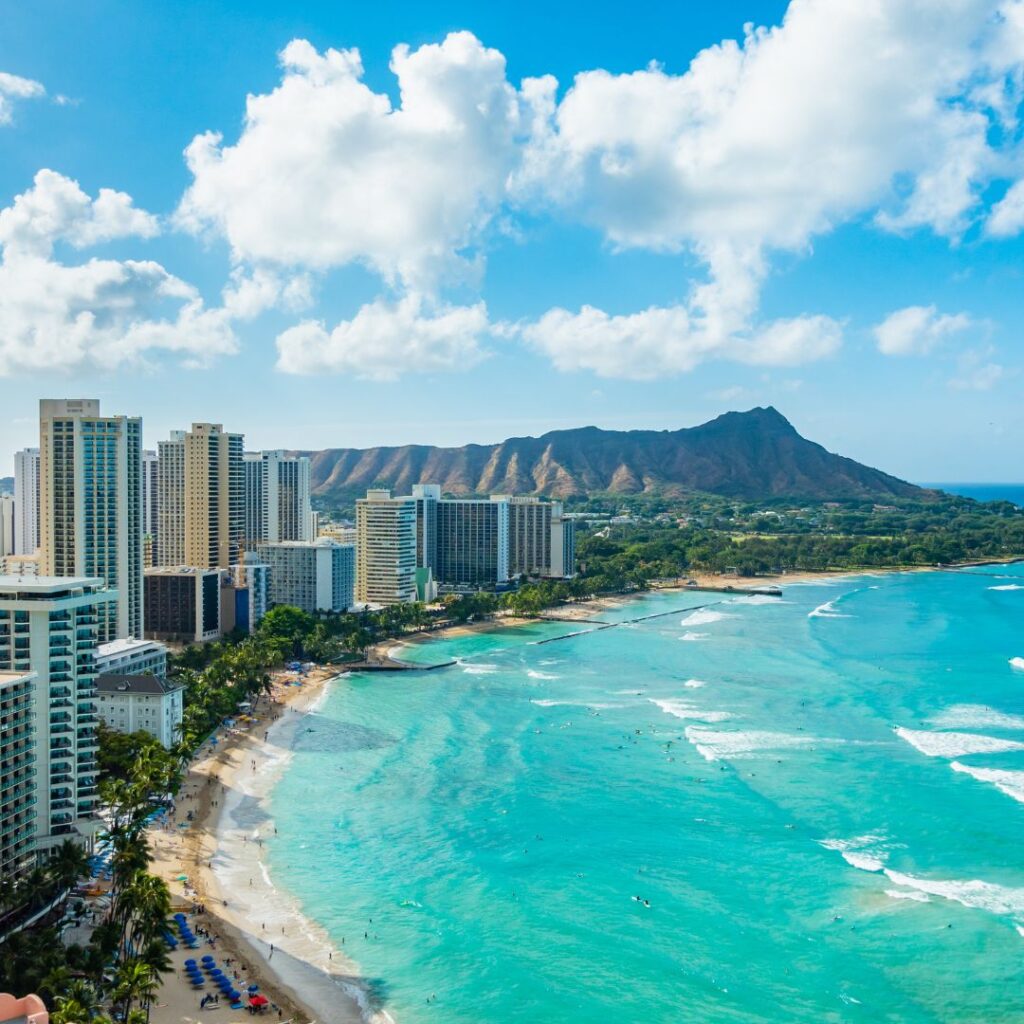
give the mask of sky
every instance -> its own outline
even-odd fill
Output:
[[[36,441],[39,397],[100,397],[105,412],[143,416],[146,446],[197,420],[221,422],[254,449],[488,442],[572,426],[676,429],[731,410],[771,404],[825,447],[913,480],[1024,480],[1024,105],[1024,0],[795,0],[791,3],[424,3],[261,2],[0,2],[0,476],[11,471],[10,453]]]

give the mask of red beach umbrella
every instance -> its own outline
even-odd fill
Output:
[[[250,1006],[257,1007],[261,1007],[267,1005],[268,1001],[267,997],[261,994],[256,994],[249,998]]]

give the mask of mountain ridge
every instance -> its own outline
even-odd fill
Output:
[[[491,445],[470,444],[449,449],[425,444],[354,449],[338,448],[299,452],[311,458],[313,495],[329,500],[350,500],[372,486],[389,486],[397,493],[407,493],[414,483],[439,483],[444,492],[460,496],[495,493],[537,494],[559,499],[596,494],[679,494],[697,491],[744,499],[787,497],[822,500],[859,498],[924,497],[930,492],[886,473],[831,452],[804,437],[772,406],[726,413],[701,425],[675,430],[606,430],[593,426],[551,431],[537,437],[515,437]]]

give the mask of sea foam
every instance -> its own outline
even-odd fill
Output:
[[[715,723],[730,719],[732,715],[728,712],[724,711],[702,710],[689,702],[676,699],[662,699],[648,698],[649,702],[657,706],[664,712],[677,718],[696,720]]]
[[[708,638],[709,634],[690,631],[688,631],[679,639],[689,642],[694,642],[704,640]]]
[[[690,626],[705,625],[720,621],[732,617],[726,613],[709,609],[699,609],[694,611],[680,622],[682,626]]]
[[[993,784],[1003,793],[1020,802],[1024,802],[1024,771],[1018,770],[990,769],[966,765],[957,761],[953,761],[950,766],[954,771],[964,773],[979,781]]]
[[[731,599],[730,603],[740,605],[753,605],[786,604],[790,603],[779,598],[764,594],[750,594]]]
[[[684,731],[686,738],[707,761],[749,758],[763,752],[803,746],[816,742],[815,738],[765,731],[721,731],[708,729],[700,726],[687,726]]]
[[[848,839],[834,839],[818,840],[819,845],[826,849],[832,850],[840,853],[844,860],[854,868],[870,872],[878,872],[884,870],[886,853],[873,848],[885,840],[884,836],[869,834]]]
[[[1002,712],[987,705],[971,704],[956,704],[929,718],[929,723],[938,728],[995,728],[1017,730],[1024,730],[1024,716]]]
[[[1014,657],[1008,660],[1011,668],[1022,671],[1024,671],[1024,657]]]
[[[1024,590],[1024,585],[1016,584],[1005,584],[1003,585],[998,585],[989,587],[988,590],[999,591],[1015,591]]]
[[[908,729],[900,727],[895,730],[896,734],[926,756],[952,758],[973,754],[997,753],[1008,751],[1024,750],[1024,743],[1011,740],[970,733],[956,732],[934,732]]]
[[[706,687],[707,683],[702,680],[692,678],[683,683],[686,688],[695,689]]]
[[[836,610],[835,606],[838,600],[837,598],[820,605],[808,613],[808,618],[848,618],[849,616]]]

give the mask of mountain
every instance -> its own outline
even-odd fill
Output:
[[[439,483],[444,492],[459,495],[501,493],[540,494],[558,498],[595,493],[680,493],[698,491],[751,500],[775,497],[818,499],[924,497],[928,492],[892,476],[837,455],[802,437],[778,411],[771,407],[726,413],[703,425],[672,431],[610,431],[592,427],[553,431],[538,437],[513,438],[497,444],[444,448],[423,445],[303,452],[311,457],[313,494],[329,501],[346,501],[362,495],[370,485],[390,486],[395,493],[407,493],[414,482]]]

